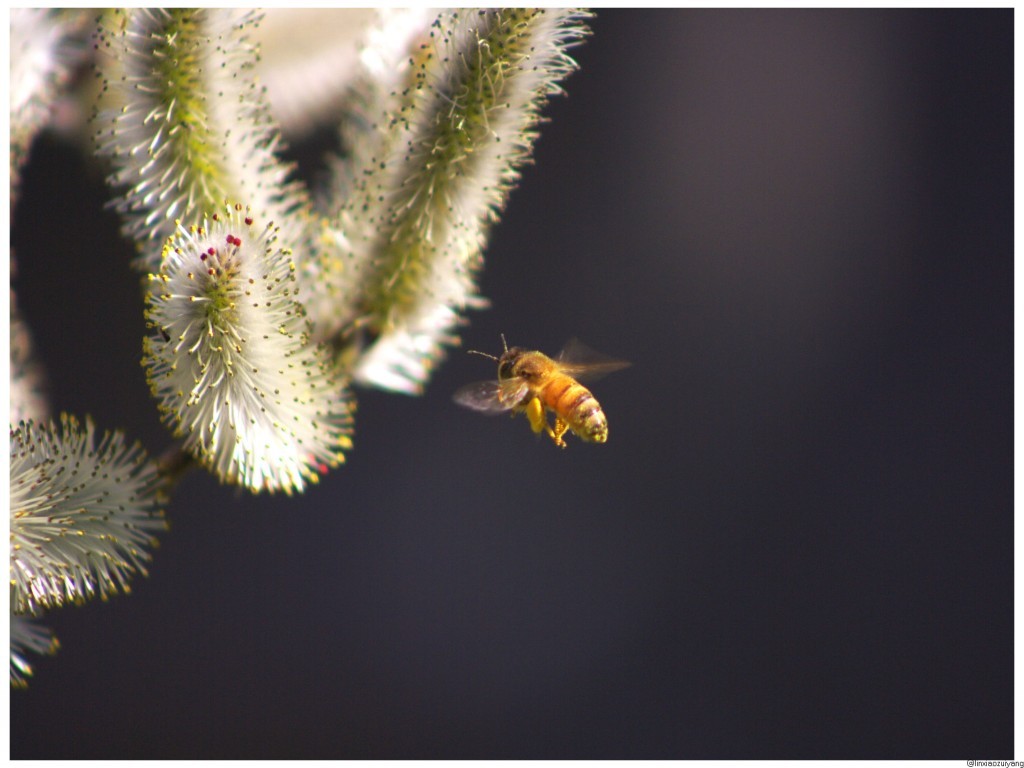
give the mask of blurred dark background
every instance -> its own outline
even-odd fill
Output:
[[[611,424],[609,444],[555,448],[518,420],[482,418],[451,403],[455,388],[494,373],[489,362],[454,350],[420,399],[363,391],[351,461],[303,497],[250,498],[197,472],[184,479],[167,510],[172,527],[132,595],[48,615],[64,648],[40,662],[29,690],[11,694],[11,756],[17,758],[1008,758],[1013,756],[1012,322],[1013,318],[1013,11],[1009,10],[599,11],[564,96],[550,104],[536,153],[491,240],[481,287],[493,307],[469,316],[464,346],[497,353],[501,339],[554,353],[571,335],[634,366],[593,386]],[[74,148],[45,136],[36,147],[12,220],[19,300],[51,379],[51,406],[93,416],[101,428],[122,428],[157,454],[169,444],[139,368],[143,303],[101,179]]]

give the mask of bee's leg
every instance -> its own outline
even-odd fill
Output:
[[[538,398],[532,398],[525,407],[525,413],[535,434],[546,430],[550,433],[550,429],[546,420],[543,406]]]
[[[525,406],[525,412],[535,433],[546,432],[552,439],[557,446],[564,448],[566,445],[562,439],[562,435],[567,431],[568,427],[561,419],[556,419],[555,429],[551,428],[545,415],[544,407],[539,398],[534,398]]]
[[[568,424],[560,418],[556,418],[554,429],[548,431],[557,446],[565,448],[566,444],[562,438],[562,437],[568,430]]]

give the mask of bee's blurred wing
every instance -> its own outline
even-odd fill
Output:
[[[559,367],[566,373],[580,380],[593,381],[609,373],[628,367],[631,363],[606,356],[591,349],[583,344],[578,339],[572,338],[564,347],[557,360]]]
[[[487,414],[505,413],[515,407],[522,395],[518,398],[514,397],[519,387],[510,387],[494,380],[471,383],[457,390],[452,397],[457,404],[470,409]]]

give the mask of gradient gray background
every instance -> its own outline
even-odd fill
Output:
[[[133,595],[49,615],[64,649],[40,664],[29,691],[12,693],[12,757],[359,758],[1012,758],[1012,614],[1013,11],[599,11],[592,39],[575,52],[583,67],[549,108],[535,158],[492,237],[481,287],[493,307],[470,315],[464,346],[498,352],[502,331],[511,342],[554,352],[571,336],[634,365],[593,387],[610,419],[610,443],[557,449],[531,435],[524,420],[487,419],[454,406],[450,394],[461,384],[492,375],[491,363],[455,350],[420,398],[362,392],[351,461],[302,498],[251,498],[194,472],[178,488],[150,579],[136,581]],[[51,376],[52,404],[129,432],[156,453],[168,444],[139,368],[143,303],[100,178],[67,146],[45,140],[27,171],[14,222],[20,300]]]

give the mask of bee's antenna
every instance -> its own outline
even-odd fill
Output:
[[[486,353],[475,350],[467,350],[467,353],[480,355],[486,357],[495,361],[500,362],[500,358]],[[508,348],[506,340],[503,333],[499,335],[501,335],[504,351],[506,353],[508,352]]]

